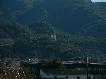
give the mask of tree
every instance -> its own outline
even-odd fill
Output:
[[[65,69],[65,67],[59,60],[55,59],[54,59],[50,61],[45,64],[42,65],[42,68],[47,69],[61,69],[59,70]]]

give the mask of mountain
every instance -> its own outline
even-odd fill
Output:
[[[1,0],[2,17],[5,18],[10,19],[8,20],[19,22],[23,24],[30,24],[42,22],[47,22],[52,24],[56,26],[55,27],[65,32],[67,32],[71,34],[80,35],[91,36],[100,37],[98,36],[105,37],[106,35],[106,33],[101,31],[101,30],[98,30],[99,28],[101,29],[101,26],[104,29],[106,29],[105,27],[106,25],[105,23],[106,17],[105,13],[106,14],[105,10],[106,4],[104,3],[93,3],[89,0],[8,0],[10,1],[5,0]],[[99,24],[97,25],[94,24],[98,23],[99,21]],[[93,28],[95,29],[92,30],[92,27]],[[86,31],[86,32],[84,31],[85,29]],[[87,29],[90,28],[91,28],[91,29]],[[93,32],[95,33],[94,35]],[[97,34],[99,33],[100,35]],[[96,29],[97,27],[98,29]],[[86,33],[87,31],[87,35]]]
[[[54,26],[50,24],[40,23],[36,23],[29,26],[26,26],[18,23],[10,22],[1,22],[0,25],[0,55],[1,57],[5,57],[11,55],[13,57],[36,57],[44,59],[59,58],[63,60],[68,60],[72,58],[73,57],[83,57],[87,55],[92,58],[96,58],[103,61],[104,59],[105,61],[105,52],[106,40],[105,38],[103,39],[91,37],[83,37],[75,36],[68,34],[65,33],[59,30]]]
[[[33,34],[33,31],[32,31],[27,27],[26,26],[21,24],[8,21],[0,21],[0,51],[1,51],[0,55],[3,55],[1,54],[6,55],[9,53],[20,54],[24,52],[22,51],[26,52],[25,51],[33,49],[32,48],[31,43],[31,39],[34,39],[35,38],[35,34]]]
[[[60,58],[64,60],[68,60],[72,58],[73,57],[83,57],[87,54],[88,56],[92,58],[96,58],[100,60],[102,59],[105,60],[105,53],[106,39],[104,38],[87,37],[76,36],[65,33],[61,31],[56,28],[52,24],[40,23],[36,23],[34,24],[33,24],[29,26],[31,30],[33,30],[36,35],[36,39],[34,39],[33,38],[32,45],[37,52],[34,53],[36,53],[38,57],[45,59],[45,58],[49,59],[50,58]],[[51,37],[55,32],[56,36],[56,39]]]
[[[72,57],[82,57],[86,55],[88,53],[89,57],[96,58],[105,60],[106,55],[105,50],[106,52],[106,37],[105,39],[106,34],[105,29],[106,31],[106,20],[105,9],[106,4],[104,3],[93,3],[89,0],[8,0],[1,0],[0,3],[0,45],[2,45],[9,44],[5,46],[0,46],[0,53],[1,57],[9,56],[7,55],[10,54],[21,57],[29,57],[33,56],[41,58],[48,58],[46,59],[53,58],[60,58],[64,60],[68,60]]]

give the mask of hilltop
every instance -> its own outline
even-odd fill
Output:
[[[105,10],[106,8],[106,4],[104,3],[93,3],[89,0],[12,0],[6,1],[8,0],[2,0],[1,3],[3,5],[0,5],[0,12],[1,18],[5,18],[10,20],[14,22],[15,21],[20,23],[29,25],[30,24],[43,22],[47,22],[51,24],[55,25],[55,27],[65,32],[67,32],[71,34],[78,35],[92,36],[99,37],[99,36],[104,37],[106,36],[106,34],[103,30],[103,32],[100,30],[102,26],[103,29],[106,29],[105,27],[106,25],[105,23],[106,17],[105,13],[106,14]],[[84,31],[85,29],[86,31],[86,32]],[[92,29],[93,27],[93,31]],[[99,29],[96,29],[97,28]],[[91,32],[92,31],[94,32]]]

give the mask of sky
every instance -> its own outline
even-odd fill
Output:
[[[93,2],[106,2],[106,0],[90,0]]]

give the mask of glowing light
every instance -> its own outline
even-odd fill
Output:
[[[17,73],[18,75],[20,74],[18,73]]]

